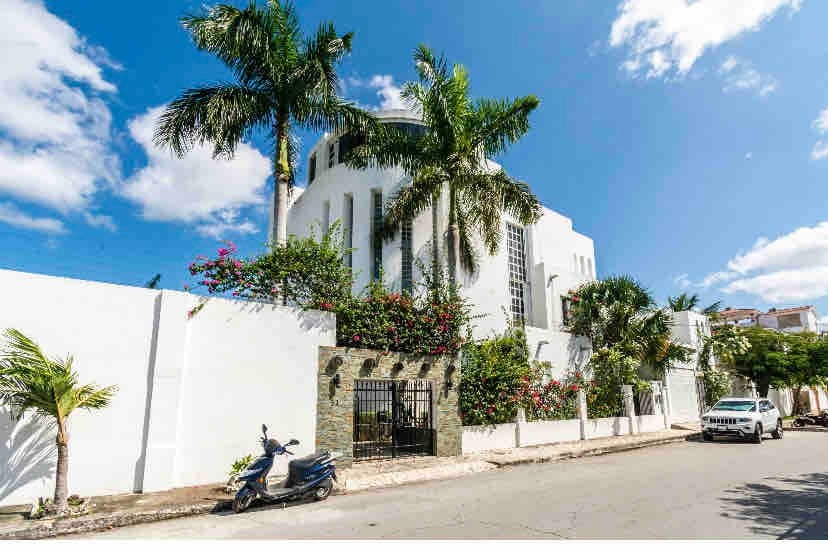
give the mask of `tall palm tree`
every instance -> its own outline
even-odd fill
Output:
[[[257,131],[266,132],[274,144],[273,163],[275,188],[273,241],[280,246],[286,242],[288,194],[292,188],[298,147],[295,132],[298,127],[319,131],[335,131],[345,127],[364,128],[372,123],[374,117],[339,97],[339,81],[335,67],[350,50],[353,33],[338,35],[332,22],[322,23],[312,37],[303,38],[293,4],[279,0],[269,0],[261,7],[253,0],[244,10],[221,3],[199,15],[188,15],[182,18],[183,27],[190,33],[198,49],[215,54],[233,73],[237,82],[201,86],[187,90],[167,107],[158,124],[154,137],[157,145],[170,147],[180,158],[195,144],[212,143],[214,156],[231,157],[240,141]]]
[[[64,359],[49,359],[36,343],[15,329],[8,329],[4,333],[8,345],[0,352],[0,403],[10,407],[15,418],[19,418],[28,410],[55,423],[56,428],[57,462],[54,497],[54,504],[59,515],[67,510],[68,486],[68,438],[67,425],[70,414],[77,409],[98,409],[106,407],[117,389],[114,385],[102,388],[95,385],[79,385],[77,373],[72,370],[73,360],[71,356]]]
[[[473,101],[469,96],[469,77],[465,67],[455,64],[450,70],[443,56],[438,58],[425,45],[420,45],[413,55],[420,81],[405,83],[401,96],[412,110],[421,114],[426,130],[421,134],[407,133],[388,127],[377,130],[355,149],[347,161],[352,167],[363,168],[372,165],[381,168],[400,167],[412,177],[412,183],[392,197],[383,224],[386,237],[391,239],[401,228],[403,223],[416,217],[429,207],[434,208],[444,193],[448,193],[448,271],[452,287],[456,286],[458,264],[472,274],[477,264],[472,238],[473,233],[480,235],[488,252],[496,254],[502,237],[502,212],[509,212],[520,224],[533,224],[541,215],[541,205],[526,183],[514,180],[503,170],[493,170],[486,159],[503,152],[529,130],[528,116],[540,103],[533,95],[512,99],[480,99]]]

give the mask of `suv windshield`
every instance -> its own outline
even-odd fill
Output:
[[[733,400],[729,401],[720,401],[716,403],[712,410],[721,411],[738,411],[749,412],[755,411],[755,402],[750,400],[740,400],[736,401]]]

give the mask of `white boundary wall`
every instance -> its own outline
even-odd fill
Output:
[[[335,318],[333,314],[215,298],[208,299],[203,309],[188,320],[186,313],[205,298],[181,292],[154,290],[0,270],[0,330],[16,328],[35,340],[50,355],[73,355],[80,382],[120,387],[110,406],[100,411],[77,410],[70,418],[69,491],[83,496],[159,490],[225,480],[231,462],[248,453],[257,454],[261,423],[267,423],[274,438],[299,438],[298,454],[314,452],[318,345],[335,345]],[[3,409],[0,420],[0,505],[30,503],[39,496],[52,496],[55,462],[54,429],[29,416],[15,423]],[[285,469],[285,462],[277,462],[275,473]]]
[[[462,438],[462,450],[464,454],[476,453],[493,450],[577,441],[582,440],[581,431],[581,421],[576,418],[571,420],[520,422],[480,426],[464,426]],[[630,434],[630,417],[612,417],[606,418],[587,419],[584,423],[584,438],[588,439],[626,435]],[[636,433],[654,432],[665,430],[665,420],[663,415],[635,416],[637,428]]]

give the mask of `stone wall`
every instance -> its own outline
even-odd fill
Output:
[[[457,358],[382,352],[374,350],[321,346],[319,352],[316,445],[317,450],[328,450],[342,453],[339,465],[346,466],[353,462],[353,439],[354,381],[364,379],[424,379],[432,381],[432,397],[436,434],[435,449],[437,457],[461,455],[462,426],[460,418],[457,392],[460,378],[460,366]],[[340,377],[340,387],[335,387],[334,376],[338,373]]]

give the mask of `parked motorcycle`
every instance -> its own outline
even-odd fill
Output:
[[[811,413],[798,416],[793,422],[794,427],[817,426],[828,427],[828,410],[824,410],[817,414]]]
[[[337,478],[335,471],[335,459],[329,452],[325,451],[290,461],[288,467],[289,471],[288,476],[283,486],[269,488],[267,484],[267,476],[273,465],[275,455],[294,455],[286,448],[300,443],[294,438],[283,446],[275,439],[268,439],[266,425],[262,425],[263,434],[261,441],[265,453],[252,463],[237,477],[245,483],[238,491],[233,502],[233,510],[237,513],[244,511],[258,498],[269,503],[281,503],[311,496],[318,501],[326,499],[329,495]]]

